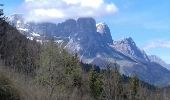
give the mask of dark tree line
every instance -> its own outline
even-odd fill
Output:
[[[0,17],[1,18],[0,21],[0,57],[3,61],[5,65],[9,66],[15,70],[19,72],[23,72],[27,74],[33,73],[37,66],[36,63],[37,60],[35,59],[38,59],[39,51],[40,44],[39,44],[35,41],[31,41],[27,39],[24,35],[20,34],[19,31],[14,28],[5,21],[5,18],[2,13],[1,16],[3,17]]]

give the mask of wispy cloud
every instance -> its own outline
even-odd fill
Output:
[[[152,41],[145,46],[144,49],[145,50],[149,50],[159,48],[163,48],[170,49],[170,41],[168,40],[154,40],[156,41]]]
[[[24,13],[26,12],[27,14],[26,15],[28,20],[44,21],[61,19],[65,18],[69,18],[86,17],[101,17],[115,14],[118,10],[117,6],[113,3],[107,3],[103,0],[25,0],[25,1],[21,8]]]

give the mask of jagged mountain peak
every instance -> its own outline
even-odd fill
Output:
[[[135,41],[131,38],[133,37],[128,37],[123,39],[126,41],[133,42]]]
[[[23,15],[21,14],[15,14],[13,15],[9,18],[9,19],[12,25],[18,28],[24,27],[25,20]]]
[[[125,38],[119,41],[116,42],[118,42],[131,45],[136,46],[136,44],[132,38],[133,37],[129,37]]]
[[[10,16],[10,18],[11,20],[15,20],[24,19],[24,15],[22,14],[14,14]]]
[[[110,29],[106,23],[101,22],[101,23],[96,24],[96,28],[98,30],[96,30],[98,34],[99,32],[100,36],[101,34],[102,40],[105,40],[103,41],[109,44],[113,44],[113,40],[111,34]]]
[[[139,48],[136,46],[136,44],[131,37],[127,37],[129,38],[125,38],[118,41],[114,41],[113,44],[113,46],[117,48],[118,49],[122,48],[123,49],[128,52],[129,50],[129,52],[133,50],[134,48],[137,49]]]
[[[107,24],[103,22],[96,24],[97,32],[101,34],[102,35],[106,34],[110,34],[110,30]]]
[[[131,37],[127,37],[129,38],[125,38],[119,41],[114,41],[113,44],[113,48],[121,52],[126,55],[131,56],[138,59],[138,60],[145,61],[149,61],[149,57],[148,59],[146,52],[145,54],[145,51],[139,49],[134,41]]]
[[[97,31],[97,32],[101,34],[105,34],[106,32],[105,33],[107,27],[108,29],[108,26],[106,25],[107,24],[102,22],[97,24],[96,23]]]
[[[97,32],[103,35],[104,34],[106,34],[109,29],[110,32],[110,30],[106,23],[102,22],[101,22],[97,24],[96,23]]]

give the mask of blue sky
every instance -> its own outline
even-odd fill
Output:
[[[87,0],[85,1],[89,3],[84,3],[85,0],[5,0],[1,0],[0,3],[1,3],[5,4],[4,8],[5,12],[6,15],[10,15],[16,13],[25,13],[26,11],[26,15],[30,18],[45,20],[49,20],[50,19],[46,19],[46,15],[43,13],[47,13],[49,17],[53,20],[55,20],[55,18],[62,19],[63,17],[66,18],[79,17],[78,13],[84,16],[90,16],[94,17],[97,21],[98,22],[104,22],[108,24],[111,30],[113,39],[118,40],[125,37],[132,37],[138,46],[143,49],[149,54],[156,55],[160,57],[165,61],[170,64],[170,52],[169,54],[170,48],[170,12],[169,14],[170,8],[170,0]],[[48,5],[49,6],[55,8],[53,9],[49,9]],[[67,2],[67,6],[65,6],[63,2]],[[52,1],[56,1],[56,3],[54,3]],[[52,2],[53,3],[48,3],[51,1]],[[37,7],[41,7],[37,9]],[[45,1],[47,2],[42,2]],[[77,5],[80,4],[79,6]],[[91,8],[90,10],[88,9]],[[87,12],[89,13],[84,13]]]

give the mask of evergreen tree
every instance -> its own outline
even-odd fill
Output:
[[[92,69],[89,74],[89,84],[92,96],[96,99],[99,99],[100,95],[101,96],[103,89],[103,85],[102,78],[100,74],[95,71],[97,70]]]
[[[0,34],[4,33],[4,23],[5,19],[4,16],[3,9],[0,9]],[[4,4],[0,4],[0,7],[4,6],[2,5]]]
[[[129,82],[130,86],[129,85],[130,89],[130,99],[133,100],[139,100],[139,98],[137,97],[139,97],[138,93],[139,89],[139,80],[135,74],[130,80],[130,84]]]
[[[3,10],[4,9],[0,9],[0,21],[2,17],[3,19],[3,13],[4,15]],[[4,6],[2,5],[4,4],[0,4],[0,7]]]

